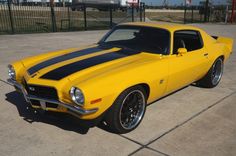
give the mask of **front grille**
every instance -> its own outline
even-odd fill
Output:
[[[37,100],[31,100],[33,99],[30,100],[32,105],[37,106],[41,106],[39,101]]]
[[[59,106],[57,104],[46,102],[46,107],[49,108],[57,108]]]
[[[38,97],[41,98],[51,99],[58,100],[58,97],[56,89],[52,87],[42,86],[27,84],[26,84],[25,88],[27,91],[29,95],[33,95]]]

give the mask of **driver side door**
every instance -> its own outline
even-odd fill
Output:
[[[205,68],[207,68],[207,64],[208,58],[207,53],[206,55],[205,50],[202,38],[200,32],[192,30],[181,30],[175,32],[173,38],[173,51],[172,56],[171,54],[169,58],[170,68],[168,83],[166,91],[167,94],[182,88],[196,81],[204,74]],[[180,48],[185,48],[187,49],[187,53],[183,54],[182,55],[178,54],[178,49]]]

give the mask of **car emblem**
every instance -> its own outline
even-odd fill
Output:
[[[35,91],[35,88],[33,87],[29,87],[29,90],[34,91]]]

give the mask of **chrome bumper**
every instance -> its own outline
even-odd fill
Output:
[[[75,115],[86,115],[94,113],[99,109],[96,109],[86,110],[82,108],[79,106],[73,106],[69,104],[63,103],[59,101],[55,100],[48,99],[42,98],[36,97],[38,96],[29,95],[23,86],[17,82],[11,79],[9,79],[7,80],[9,84],[13,86],[17,89],[21,91],[26,101],[30,103],[30,100],[37,100],[41,102],[46,102],[56,104],[62,106],[66,108]]]

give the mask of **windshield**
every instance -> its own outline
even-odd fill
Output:
[[[139,51],[152,53],[161,54],[169,54],[170,37],[170,33],[166,30],[162,29],[149,27],[139,26],[117,26],[100,41],[99,44],[103,44],[115,46],[119,46],[128,48]]]

